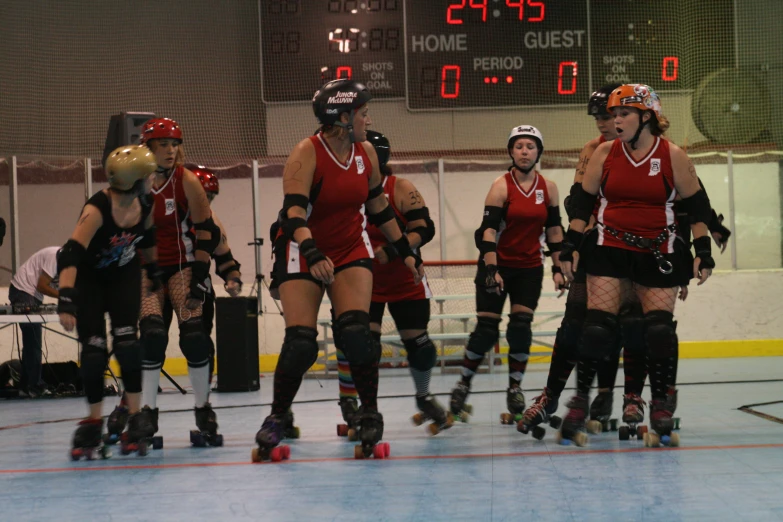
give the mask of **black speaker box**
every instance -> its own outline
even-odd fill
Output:
[[[155,114],[150,112],[125,112],[111,116],[106,138],[102,162],[105,167],[106,159],[111,152],[117,148],[126,145],[139,144],[144,124],[149,120],[155,118]]]
[[[259,390],[259,361],[257,299],[252,297],[218,297],[216,301],[216,343],[218,392],[242,392]]]

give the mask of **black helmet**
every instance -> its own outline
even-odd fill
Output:
[[[352,121],[356,110],[372,99],[370,92],[363,84],[352,80],[344,79],[329,81],[313,95],[313,111],[321,125],[326,127],[339,126],[347,128],[352,142],[354,141]],[[345,112],[349,112],[349,121],[347,125],[340,122],[340,115]]]
[[[601,87],[599,89],[592,93],[587,107],[587,114],[593,116],[608,113],[607,106],[608,99],[611,92],[620,87],[623,84],[616,83],[612,84],[608,84]]]
[[[379,167],[382,174],[386,174],[389,170],[387,164],[390,158],[390,144],[388,138],[383,134],[375,131],[369,130],[365,133],[367,134],[367,139],[374,147],[379,160]]]

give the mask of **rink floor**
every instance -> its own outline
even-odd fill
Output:
[[[255,433],[270,408],[272,376],[263,377],[261,392],[211,395],[226,445],[221,448],[190,448],[188,433],[194,426],[191,397],[167,390],[159,399],[161,432],[166,447],[145,457],[114,455],[109,461],[70,462],[70,439],[77,419],[86,413],[84,399],[0,401],[0,519],[11,521],[46,520],[283,520],[287,521],[534,520],[783,520],[783,424],[736,409],[743,405],[783,400],[783,358],[681,360],[678,416],[682,418],[681,448],[644,449],[642,441],[619,442],[616,431],[592,436],[588,448],[556,445],[552,428],[541,442],[497,422],[505,407],[506,369],[476,376],[470,401],[475,409],[472,419],[434,437],[409,422],[415,410],[410,377],[381,375],[380,408],[386,419],[385,440],[391,443],[391,459],[354,461],[353,444],[335,435],[340,416],[337,400],[337,381],[305,380],[293,409],[303,437],[290,442],[291,460],[281,463],[252,464],[250,458]],[[533,365],[523,382],[529,404],[546,380],[547,365]],[[443,405],[457,375],[434,375],[432,388]],[[771,417],[783,418],[783,402],[752,408]],[[621,396],[619,387],[615,394],[615,413],[620,414]],[[105,402],[106,415],[117,401]]]

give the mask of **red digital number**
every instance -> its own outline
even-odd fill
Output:
[[[541,1],[527,0],[527,6],[534,8],[539,8],[539,15],[536,17],[529,17],[527,22],[540,22],[544,21],[545,15],[545,4]]]
[[[352,79],[352,68],[349,66],[338,66],[336,72],[336,79]]]
[[[447,9],[447,23],[451,25],[460,25],[464,22],[460,19],[454,18],[454,14],[453,11],[458,10],[464,9],[466,5],[467,0],[457,0],[459,3],[451,4]]]
[[[470,0],[469,7],[476,9],[482,9],[482,22],[487,22],[487,0]]]
[[[562,62],[559,64],[558,81],[558,94],[563,95],[571,95],[576,93],[577,77],[578,73],[577,62],[572,61],[570,62]],[[564,81],[564,72],[568,67],[572,68],[571,75],[571,83],[569,89],[564,89],[563,85]]]
[[[459,92],[461,69],[459,65],[443,65],[441,73],[441,97],[445,99],[453,99],[458,97]],[[451,92],[447,92],[449,86],[446,82],[454,82],[451,86]],[[450,71],[454,72],[453,78],[449,80],[448,76]]]
[[[535,17],[528,17],[528,22],[542,22],[545,18],[545,5],[543,1],[527,0],[527,6],[533,8],[538,8],[540,13]],[[524,18],[524,10],[525,0],[506,0],[506,7],[519,8],[518,19],[522,22]]]
[[[676,81],[678,77],[678,72],[679,58],[675,56],[668,56],[663,58],[662,71],[662,81]],[[671,64],[671,73],[669,67]]]

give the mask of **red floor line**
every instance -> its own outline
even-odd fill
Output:
[[[606,449],[585,449],[573,448],[569,450],[549,451],[536,451],[487,454],[424,455],[406,456],[391,456],[388,460],[402,461],[411,460],[483,459],[491,458],[568,456],[591,454],[624,453],[637,453],[661,451],[693,451],[716,450],[783,448],[783,443],[764,444],[703,446],[667,448],[645,448],[641,447]],[[0,474],[24,474],[93,471],[156,469],[166,469],[237,466],[256,465],[248,460],[239,462],[169,463],[171,464],[127,465],[99,466],[95,467],[77,467],[0,470]],[[350,457],[296,459],[285,461],[281,464],[318,463],[355,461]],[[263,465],[272,463],[264,462]]]

